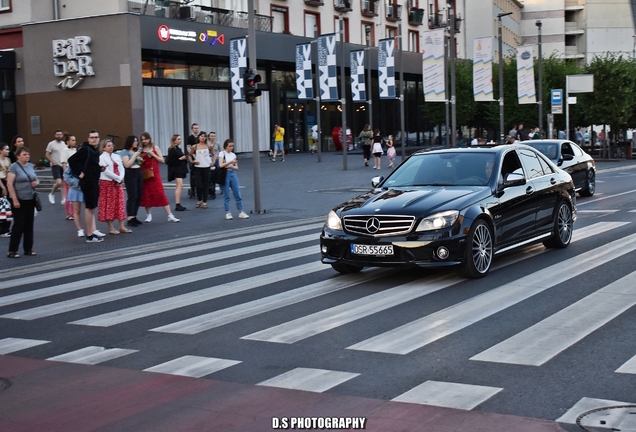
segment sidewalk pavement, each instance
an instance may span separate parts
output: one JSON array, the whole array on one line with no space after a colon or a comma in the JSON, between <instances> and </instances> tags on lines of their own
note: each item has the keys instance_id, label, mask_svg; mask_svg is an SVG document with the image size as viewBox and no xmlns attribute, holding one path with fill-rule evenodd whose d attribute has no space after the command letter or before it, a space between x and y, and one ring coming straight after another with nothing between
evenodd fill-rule
<instances>
[{"instance_id":1,"label":"sidewalk pavement","mask_svg":"<svg viewBox=\"0 0 636 432\"><path fill-rule=\"evenodd\" d=\"M556 423L551 421L476 411L469 411L324 393L317 393L227 382L201 378L192 378L101 366L81 365L0 355L0 429L13 432L46 431L50 432L91 431L190 431L248 432L271 431L276 421L312 418L364 418L364 430L375 432L406 431L421 432L553 432L566 431ZM315 430L319 428L296 428L291 429Z\"/></svg>"}]
</instances>

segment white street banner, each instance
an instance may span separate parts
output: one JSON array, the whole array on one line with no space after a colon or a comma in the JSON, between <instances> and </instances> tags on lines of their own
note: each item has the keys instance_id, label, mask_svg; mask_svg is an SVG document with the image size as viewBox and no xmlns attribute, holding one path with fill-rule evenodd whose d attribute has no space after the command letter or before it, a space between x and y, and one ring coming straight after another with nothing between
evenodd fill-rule
<instances>
[{"instance_id":1,"label":"white street banner","mask_svg":"<svg viewBox=\"0 0 636 432\"><path fill-rule=\"evenodd\" d=\"M230 64L231 76L232 98L233 101L243 101L243 75L247 67L247 37L241 37L239 38L234 38L230 40Z\"/></svg>"},{"instance_id":2,"label":"white street banner","mask_svg":"<svg viewBox=\"0 0 636 432\"><path fill-rule=\"evenodd\" d=\"M473 52L474 54L473 65L474 101L493 101L493 80L492 76L493 54L493 37L483 37L481 38L475 38Z\"/></svg>"},{"instance_id":3,"label":"white street banner","mask_svg":"<svg viewBox=\"0 0 636 432\"><path fill-rule=\"evenodd\" d=\"M326 102L334 102L338 101L337 75L336 54L336 34L321 35L317 40L318 52L318 66L320 93L320 100Z\"/></svg>"},{"instance_id":4,"label":"white street banner","mask_svg":"<svg viewBox=\"0 0 636 432\"><path fill-rule=\"evenodd\" d=\"M516 49L517 70L518 92L518 104L529 104L536 103L536 99L534 75L533 46L521 46Z\"/></svg>"},{"instance_id":5,"label":"white street banner","mask_svg":"<svg viewBox=\"0 0 636 432\"><path fill-rule=\"evenodd\" d=\"M379 95L380 99L395 99L396 95L395 84L395 61L394 56L395 38L379 39L378 56L379 90Z\"/></svg>"},{"instance_id":6,"label":"white street banner","mask_svg":"<svg viewBox=\"0 0 636 432\"><path fill-rule=\"evenodd\" d=\"M351 89L353 102L366 102L367 98L365 82L365 54L364 50L359 50L350 52Z\"/></svg>"},{"instance_id":7,"label":"white street banner","mask_svg":"<svg viewBox=\"0 0 636 432\"><path fill-rule=\"evenodd\" d=\"M311 100L314 98L313 89L312 70L311 47L311 43L304 44L300 44L296 45L296 74L297 98L303 100Z\"/></svg>"},{"instance_id":8,"label":"white street banner","mask_svg":"<svg viewBox=\"0 0 636 432\"><path fill-rule=\"evenodd\" d=\"M434 30L432 31L427 31L423 33L424 48L422 54L422 68L424 97L426 102L445 102L446 98L446 76L444 68L444 30Z\"/></svg>"}]
</instances>

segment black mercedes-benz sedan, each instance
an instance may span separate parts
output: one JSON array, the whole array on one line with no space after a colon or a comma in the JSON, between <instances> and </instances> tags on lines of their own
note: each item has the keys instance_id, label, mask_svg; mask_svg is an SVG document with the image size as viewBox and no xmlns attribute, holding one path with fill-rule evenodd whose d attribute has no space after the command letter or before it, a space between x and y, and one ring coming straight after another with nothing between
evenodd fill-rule
<instances>
[{"instance_id":1,"label":"black mercedes-benz sedan","mask_svg":"<svg viewBox=\"0 0 636 432\"><path fill-rule=\"evenodd\" d=\"M555 139L549 140L528 140L523 143L530 146L542 153L560 168L569 173L573 180L576 190L580 196L587 197L592 196L595 191L595 179L596 171L595 162L592 156L587 153L576 144L568 140L561 140Z\"/></svg>"},{"instance_id":2,"label":"black mercedes-benz sedan","mask_svg":"<svg viewBox=\"0 0 636 432\"><path fill-rule=\"evenodd\" d=\"M481 148L457 148L415 152L385 178L377 177L372 180L373 189L336 207L329 213L320 238L322 261L342 273L355 273L368 266L395 266L420 267L459 266L460 273L465 277L478 278L485 276L491 267L494 255L519 246L542 241L547 248L566 248L571 240L573 223L576 219L575 189L571 176L533 148L520 144Z\"/></svg>"}]
</instances>

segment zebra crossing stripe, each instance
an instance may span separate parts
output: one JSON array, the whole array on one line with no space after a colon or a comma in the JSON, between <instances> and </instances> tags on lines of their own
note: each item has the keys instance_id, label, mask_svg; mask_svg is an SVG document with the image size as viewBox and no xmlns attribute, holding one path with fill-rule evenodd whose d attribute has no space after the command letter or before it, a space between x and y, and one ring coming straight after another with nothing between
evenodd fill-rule
<instances>
[{"instance_id":1,"label":"zebra crossing stripe","mask_svg":"<svg viewBox=\"0 0 636 432\"><path fill-rule=\"evenodd\" d=\"M433 381L429 380L420 385L393 399L391 401L422 404L451 408L466 410L471 410L503 390L503 388L482 386L457 383Z\"/></svg>"},{"instance_id":2,"label":"zebra crossing stripe","mask_svg":"<svg viewBox=\"0 0 636 432\"><path fill-rule=\"evenodd\" d=\"M636 271L589 295L566 308L506 340L472 357L471 360L535 366L540 366L602 326L606 324L636 304Z\"/></svg>"},{"instance_id":3,"label":"zebra crossing stripe","mask_svg":"<svg viewBox=\"0 0 636 432\"><path fill-rule=\"evenodd\" d=\"M91 317L69 323L72 324L106 327L180 308L196 304L229 295L280 282L287 279L306 275L327 269L321 262L313 262L291 268L259 275L175 296ZM314 253L316 248L311 248L310 253ZM231 272L237 271L232 266Z\"/></svg>"},{"instance_id":4,"label":"zebra crossing stripe","mask_svg":"<svg viewBox=\"0 0 636 432\"><path fill-rule=\"evenodd\" d=\"M94 365L127 355L137 352L138 350L115 348L107 348L95 346L90 346L81 349L60 355L48 358L47 360L54 361L90 365Z\"/></svg>"},{"instance_id":5,"label":"zebra crossing stripe","mask_svg":"<svg viewBox=\"0 0 636 432\"><path fill-rule=\"evenodd\" d=\"M636 374L636 356L634 356L615 371L615 372L619 373L632 374Z\"/></svg>"},{"instance_id":6,"label":"zebra crossing stripe","mask_svg":"<svg viewBox=\"0 0 636 432\"><path fill-rule=\"evenodd\" d=\"M257 332L242 337L242 339L291 344L367 316L432 293L466 280L453 274L454 275L443 275L429 281L423 286L422 281L415 281L396 287L328 309ZM520 260L545 252L545 248L541 247L541 249L532 254L519 255L499 263L494 269L509 265ZM611 224L603 228L596 226L590 228L590 232L599 233L615 226ZM587 230L583 230L577 237L577 241L587 237Z\"/></svg>"},{"instance_id":7,"label":"zebra crossing stripe","mask_svg":"<svg viewBox=\"0 0 636 432\"><path fill-rule=\"evenodd\" d=\"M198 316L152 329L149 331L191 335L199 333L227 324L307 300L354 286L391 274L391 270L383 269L375 269L358 274L338 276L330 279L270 296Z\"/></svg>"},{"instance_id":8,"label":"zebra crossing stripe","mask_svg":"<svg viewBox=\"0 0 636 432\"><path fill-rule=\"evenodd\" d=\"M219 266L185 274L180 274L127 287L60 302L14 312L0 316L4 318L27 320L32 320L80 309L87 307L171 288L181 285L186 285L194 281L198 281L267 265L273 265L277 263L317 253L315 245L304 248L275 254L235 263L231 266ZM42 297L59 293L59 286L48 289ZM214 259L221 259L224 253L217 253L207 258L204 262ZM128 273L124 272L117 275L126 277ZM241 254L234 251L229 251L232 255ZM28 293L24 293L25 297L32 297ZM175 268L180 268L178 262ZM69 285L64 283L63 288ZM195 259L190 257L189 261ZM1 302L6 299L0 299Z\"/></svg>"},{"instance_id":9,"label":"zebra crossing stripe","mask_svg":"<svg viewBox=\"0 0 636 432\"><path fill-rule=\"evenodd\" d=\"M109 260L83 266L74 265L70 268L61 270L54 269L47 272L24 276L26 270L21 268L21 272L11 279L4 281L0 285L0 290L19 286L23 286L65 277L88 274L113 268L118 268L123 266L142 263L192 253L196 253L206 250L213 250L237 245L243 243L252 243L273 237L279 237L304 231L319 230L324 224L313 224L306 226L295 227L279 230L275 230L239 237L235 237L217 241L211 240L205 243L173 248L157 252L157 247L151 248L153 252L143 253L138 248L134 255L121 258L122 253ZM280 246L296 244L295 238L268 243L260 245L261 250L270 249L271 243L276 243ZM320 233L316 232L303 237L297 239L308 238L315 240ZM34 271L43 270L36 267Z\"/></svg>"},{"instance_id":10,"label":"zebra crossing stripe","mask_svg":"<svg viewBox=\"0 0 636 432\"><path fill-rule=\"evenodd\" d=\"M223 359L188 355L148 368L143 370L147 372L151 372L189 377L200 378L205 376L235 365L241 363L241 361Z\"/></svg>"},{"instance_id":11,"label":"zebra crossing stripe","mask_svg":"<svg viewBox=\"0 0 636 432\"><path fill-rule=\"evenodd\" d=\"M353 373L319 369L303 368L295 368L295 369L257 384L257 385L289 389L301 390L319 393L324 392L332 388L356 377L360 375L359 373Z\"/></svg>"},{"instance_id":12,"label":"zebra crossing stripe","mask_svg":"<svg viewBox=\"0 0 636 432\"><path fill-rule=\"evenodd\" d=\"M0 340L0 355L4 355L36 346L48 343L51 341L29 339L13 338L5 338Z\"/></svg>"},{"instance_id":13,"label":"zebra crossing stripe","mask_svg":"<svg viewBox=\"0 0 636 432\"><path fill-rule=\"evenodd\" d=\"M636 233L622 239L614 241L499 287L465 301L348 347L348 349L396 354L407 354L462 329L548 289L630 252L636 249Z\"/></svg>"}]
</instances>

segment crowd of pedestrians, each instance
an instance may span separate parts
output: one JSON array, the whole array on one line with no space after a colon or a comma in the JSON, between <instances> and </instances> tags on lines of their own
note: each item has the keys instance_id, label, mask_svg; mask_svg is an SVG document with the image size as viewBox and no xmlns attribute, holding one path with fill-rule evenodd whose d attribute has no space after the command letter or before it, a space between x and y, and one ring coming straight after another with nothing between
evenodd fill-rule
<instances>
[{"instance_id":1,"label":"crowd of pedestrians","mask_svg":"<svg viewBox=\"0 0 636 432\"><path fill-rule=\"evenodd\" d=\"M182 138L178 133L172 136L166 159L147 131L139 136L127 136L123 150L116 153L112 139L100 139L98 130L90 130L87 141L78 147L76 136L56 129L55 139L46 146L46 157L50 163L54 184L47 196L51 205L56 203L56 192L60 190L60 203L65 206L65 219L74 222L78 237L83 237L87 243L101 243L107 235L97 229L96 219L107 224L109 235L129 234L133 232L130 228L153 222L152 207L161 207L166 213L168 222L179 222L172 212L162 183L160 164L168 165L168 181L175 181L175 212L188 210L180 203L186 177L190 170L192 194L198 197L197 208L207 209L207 199L216 197L215 183L210 183L212 170L224 171L223 191L226 219L233 219L229 206L231 190L235 200L239 218L245 219L249 217L243 210L237 173L239 161L233 152L234 142L229 138L220 150L214 131L207 134L192 124L193 137L189 137L186 151L181 150ZM0 204L4 204L5 210L1 214L10 216L0 220L0 237L10 237L7 257L20 259L19 247L22 242L23 255L34 256L34 221L41 204L35 188L39 183L35 168L30 161L30 153L21 136L15 136L10 145L0 142ZM140 207L146 208L144 223L136 218ZM83 219L81 213L82 203L84 207Z\"/></svg>"}]
</instances>

